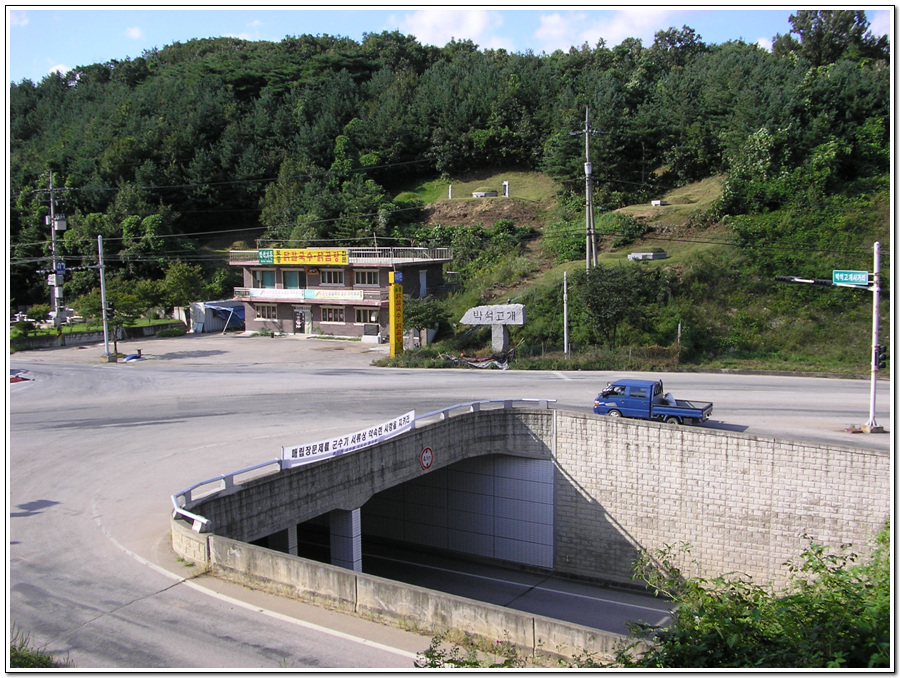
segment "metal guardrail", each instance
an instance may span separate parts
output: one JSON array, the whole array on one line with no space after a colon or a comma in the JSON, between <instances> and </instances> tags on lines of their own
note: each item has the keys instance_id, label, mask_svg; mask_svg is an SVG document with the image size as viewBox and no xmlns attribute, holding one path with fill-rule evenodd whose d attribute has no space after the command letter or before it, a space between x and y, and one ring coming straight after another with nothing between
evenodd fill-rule
<instances>
[{"instance_id":1,"label":"metal guardrail","mask_svg":"<svg viewBox=\"0 0 900 678\"><path fill-rule=\"evenodd\" d=\"M495 409L513 409L515 403L537 403L540 409L549 409L550 403L555 403L556 399L492 399L462 403L421 415L416 417L413 423L413 430L417 429L419 421L433 417L439 417L441 421L449 419L454 411L463 408L468 408L467 413L482 411L482 405L491 405L502 404L502 408Z\"/></svg>"},{"instance_id":2,"label":"metal guardrail","mask_svg":"<svg viewBox=\"0 0 900 678\"><path fill-rule=\"evenodd\" d=\"M283 471L281 458L268 461L198 482L181 491L171 495L173 510L173 518L180 515L192 523L192 530L199 533L211 531L212 522L207 518L191 512L188 508L195 501L215 495L223 496L229 493L239 491L243 482ZM539 409L549 409L551 403L555 403L556 399L492 399L457 404L418 416L413 420L412 431L427 425L452 418L454 412L463 409L467 410L458 414L477 412L487 409L514 409L515 403L537 404ZM278 468L270 472L255 474L250 478L239 479L239 477L277 464ZM197 493L199 488L207 488L207 492ZM424 421L435 417L437 421ZM214 485L218 487L207 487Z\"/></svg>"},{"instance_id":3,"label":"metal guardrail","mask_svg":"<svg viewBox=\"0 0 900 678\"><path fill-rule=\"evenodd\" d=\"M237 479L240 476L275 464L279 467L272 473L281 471L281 459L274 459L236 471L198 482L179 492L171 495L174 514L182 515L193 523L193 530L197 532L208 531L211 527L211 520L191 512L185 508L198 499L214 495L226 494L240 489L241 482ZM197 489L218 483L218 487L212 488L207 492L198 497L195 492ZM253 476L254 479L270 473L262 473Z\"/></svg>"}]
</instances>

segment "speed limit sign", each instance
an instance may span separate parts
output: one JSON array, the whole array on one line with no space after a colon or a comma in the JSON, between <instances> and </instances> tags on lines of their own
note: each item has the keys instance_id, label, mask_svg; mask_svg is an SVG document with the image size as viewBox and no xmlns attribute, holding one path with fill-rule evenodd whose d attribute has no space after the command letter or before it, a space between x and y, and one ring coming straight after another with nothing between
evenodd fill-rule
<instances>
[{"instance_id":1,"label":"speed limit sign","mask_svg":"<svg viewBox=\"0 0 900 678\"><path fill-rule=\"evenodd\" d=\"M420 461L421 465L424 470L428 470L431 466L434 460L434 454L432 448L426 446L422 451L420 457Z\"/></svg>"}]
</instances>

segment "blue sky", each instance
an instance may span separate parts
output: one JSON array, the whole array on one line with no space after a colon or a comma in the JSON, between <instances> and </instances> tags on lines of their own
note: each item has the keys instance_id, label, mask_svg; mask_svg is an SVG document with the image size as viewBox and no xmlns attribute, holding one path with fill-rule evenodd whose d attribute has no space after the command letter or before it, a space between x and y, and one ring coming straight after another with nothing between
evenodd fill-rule
<instances>
[{"instance_id":1,"label":"blue sky","mask_svg":"<svg viewBox=\"0 0 900 678\"><path fill-rule=\"evenodd\" d=\"M720 7L671 8L653 6L607 9L602 5L515 9L488 3L476 6L401 6L371 9L322 6L313 10L300 7L194 6L188 9L147 5L137 9L102 6L85 10L79 6L6 5L7 82L18 82L25 78L37 82L51 71L140 56L146 50L196 38L230 36L253 40L279 41L287 35L340 35L359 41L364 33L398 30L404 34L416 36L420 43L442 46L452 39L470 39L482 48L502 48L512 52L551 52L586 43L594 47L601 38L609 48L629 37L639 38L649 47L656 31L686 25L695 30L707 44L737 39L769 46L773 36L790 32L789 16L795 9L770 5L763 9ZM871 31L877 35L892 34L891 6L866 11Z\"/></svg>"}]
</instances>

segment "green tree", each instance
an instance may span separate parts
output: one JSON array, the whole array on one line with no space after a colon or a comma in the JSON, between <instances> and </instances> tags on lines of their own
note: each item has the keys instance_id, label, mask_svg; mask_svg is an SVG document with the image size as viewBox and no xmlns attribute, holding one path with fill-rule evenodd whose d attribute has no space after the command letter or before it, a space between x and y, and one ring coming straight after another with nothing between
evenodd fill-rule
<instances>
[{"instance_id":1,"label":"green tree","mask_svg":"<svg viewBox=\"0 0 900 678\"><path fill-rule=\"evenodd\" d=\"M120 276L116 276L109 279L106 284L106 301L108 305L107 322L111 329L115 329L125 326L130 326L149 309L145 301L132 292L132 286L130 282ZM102 297L100 288L95 288L90 292L73 300L72 306L80 316L99 322L103 316Z\"/></svg>"},{"instance_id":2,"label":"green tree","mask_svg":"<svg viewBox=\"0 0 900 678\"><path fill-rule=\"evenodd\" d=\"M42 322L48 319L51 311L51 308L49 304L33 304L28 311L28 315L34 320Z\"/></svg>"},{"instance_id":3,"label":"green tree","mask_svg":"<svg viewBox=\"0 0 900 678\"><path fill-rule=\"evenodd\" d=\"M673 605L671 621L663 628L639 624L632 629L636 638L653 640L648 651L635 657L622 649L615 665L633 668L696 668L709 669L738 668L871 669L891 666L891 597L890 528L887 524L875 539L867 559L863 560L847 546L831 550L811 540L800 556L789 562L790 583L780 592L737 576L720 576L711 580L683 576L677 564L688 547L669 547L639 558L635 577L644 581L658 594L671 598Z\"/></svg>"},{"instance_id":4,"label":"green tree","mask_svg":"<svg viewBox=\"0 0 900 678\"><path fill-rule=\"evenodd\" d=\"M438 300L430 296L424 298L405 296L403 304L403 321L404 327L418 331L425 329L433 329L448 322L450 318L449 314Z\"/></svg>"},{"instance_id":5,"label":"green tree","mask_svg":"<svg viewBox=\"0 0 900 678\"><path fill-rule=\"evenodd\" d=\"M187 306L192 302L201 300L206 290L206 283L200 266L176 260L168 265L162 285L164 292L164 297L168 305L180 307Z\"/></svg>"},{"instance_id":6,"label":"green tree","mask_svg":"<svg viewBox=\"0 0 900 678\"><path fill-rule=\"evenodd\" d=\"M608 346L616 347L619 328L625 323L639 324L646 314L645 306L648 301L657 301L661 288L661 276L658 269L649 270L636 264L624 266L599 266L587 272L579 271L573 280L579 304L584 311L591 331L604 339Z\"/></svg>"},{"instance_id":7,"label":"green tree","mask_svg":"<svg viewBox=\"0 0 900 678\"><path fill-rule=\"evenodd\" d=\"M833 63L843 58L856 61L862 59L875 59L887 62L890 56L890 46L886 35L877 38L868 30L869 24L863 10L801 10L789 17L791 32L786 35L777 34L773 41L773 53L780 56L796 55L816 67ZM791 36L799 35L799 41Z\"/></svg>"},{"instance_id":8,"label":"green tree","mask_svg":"<svg viewBox=\"0 0 900 678\"><path fill-rule=\"evenodd\" d=\"M134 283L133 290L134 295L139 301L141 306L149 316L154 309L164 305L165 297L165 291L162 281L151 279L140 279Z\"/></svg>"}]
</instances>

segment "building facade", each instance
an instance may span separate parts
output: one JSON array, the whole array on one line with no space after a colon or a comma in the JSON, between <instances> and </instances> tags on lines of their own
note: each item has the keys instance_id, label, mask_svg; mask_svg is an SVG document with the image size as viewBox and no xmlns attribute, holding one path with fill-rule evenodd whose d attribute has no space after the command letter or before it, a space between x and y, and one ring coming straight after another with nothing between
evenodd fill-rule
<instances>
[{"instance_id":1,"label":"building facade","mask_svg":"<svg viewBox=\"0 0 900 678\"><path fill-rule=\"evenodd\" d=\"M235 289L235 299L243 302L245 309L245 326L248 331L267 329L277 333L318 335L357 338L374 343L388 340L390 326L389 307L390 273L402 285L404 294L413 297L424 297L434 293L444 282L443 266L453 258L450 248L399 247L329 248L232 250L228 262L243 269L243 286Z\"/></svg>"}]
</instances>

